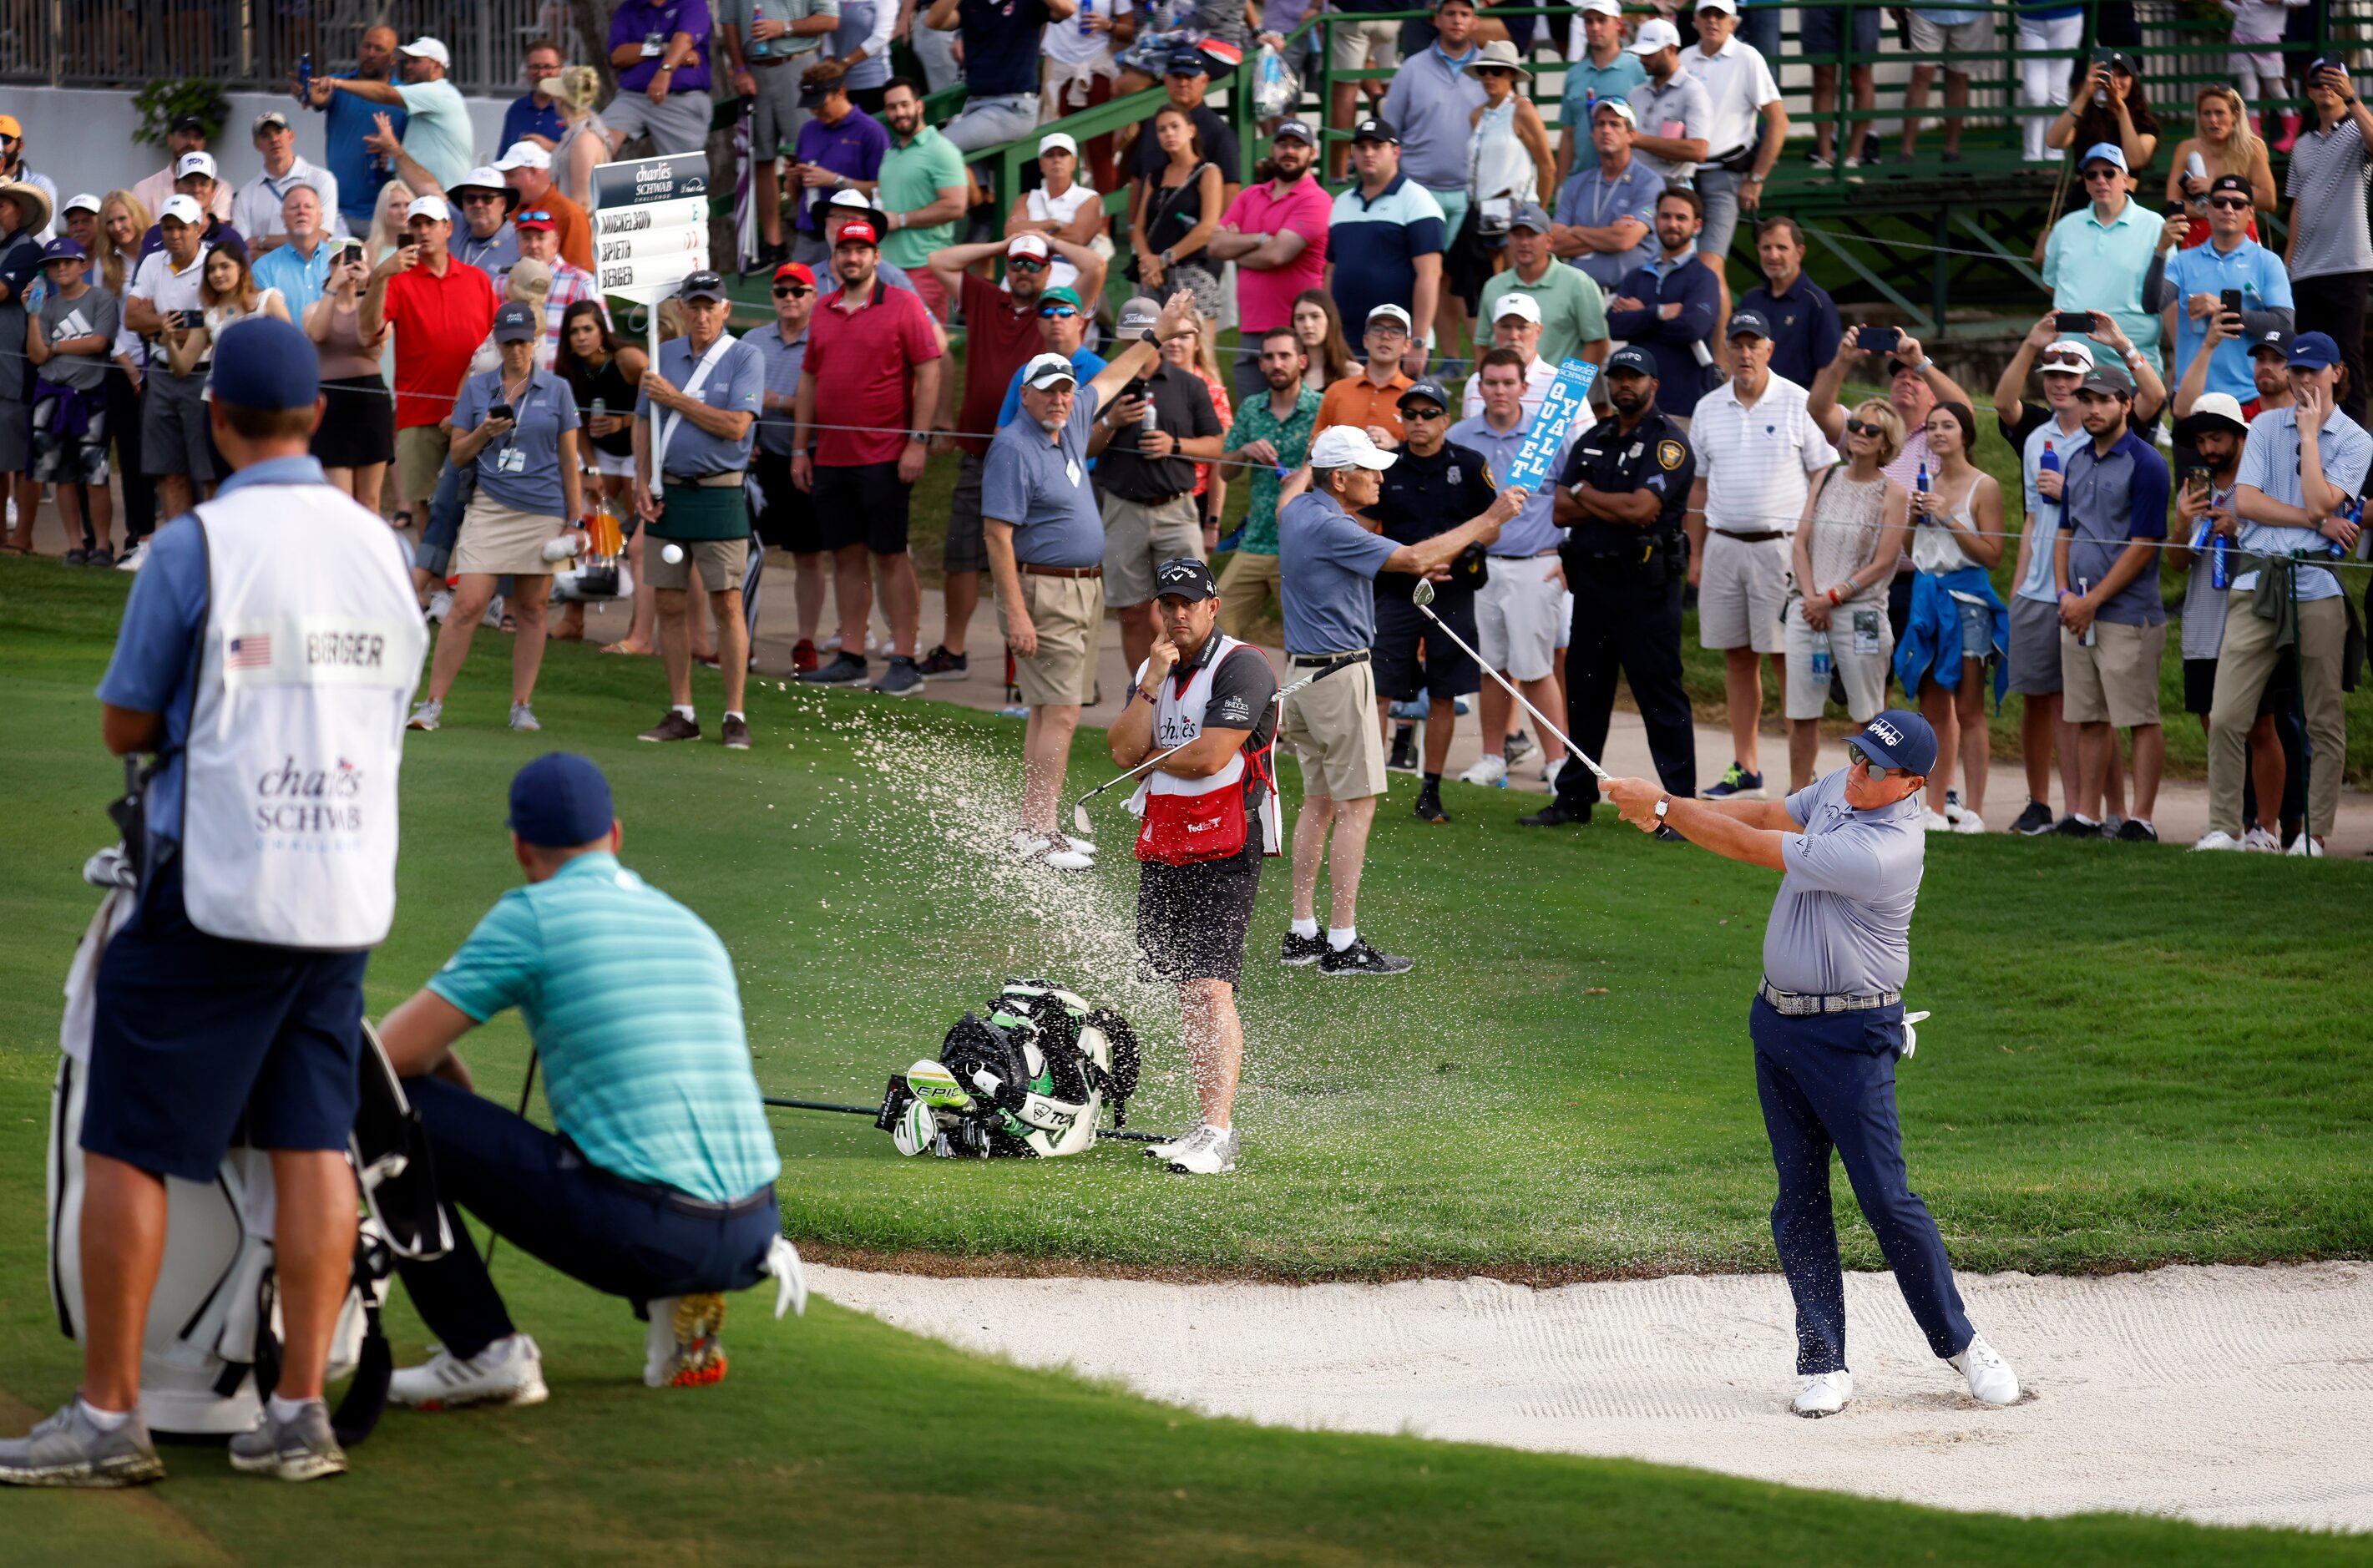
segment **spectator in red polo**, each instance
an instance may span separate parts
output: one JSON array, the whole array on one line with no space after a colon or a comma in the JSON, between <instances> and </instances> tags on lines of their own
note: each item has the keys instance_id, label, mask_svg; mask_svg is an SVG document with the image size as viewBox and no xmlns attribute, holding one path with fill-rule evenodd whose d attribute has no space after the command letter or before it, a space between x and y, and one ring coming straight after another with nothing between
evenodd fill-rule
<instances>
[{"instance_id":1,"label":"spectator in red polo","mask_svg":"<svg viewBox=\"0 0 2373 1568\"><path fill-rule=\"evenodd\" d=\"M376 267L358 311L358 335L368 343L386 327L393 328L398 527L409 517L425 520L447 456L448 437L442 427L476 348L487 338L499 300L484 272L459 262L450 252L452 220L444 200L426 195L413 200L406 210L404 240ZM442 575L445 561L424 549L415 560L414 583L422 591Z\"/></svg>"},{"instance_id":2,"label":"spectator in red polo","mask_svg":"<svg viewBox=\"0 0 2373 1568\"><path fill-rule=\"evenodd\" d=\"M1205 248L1214 260L1235 262L1240 345L1233 375L1234 396L1241 404L1269 391L1260 367L1260 345L1266 333L1291 328L1294 302L1303 292L1324 287L1332 199L1313 173L1317 154L1315 130L1303 121L1290 118L1278 124L1268 162L1270 178L1242 188Z\"/></svg>"},{"instance_id":3,"label":"spectator in red polo","mask_svg":"<svg viewBox=\"0 0 2373 1568\"><path fill-rule=\"evenodd\" d=\"M980 574L990 568L984 536L982 499L985 460L1007 390L1021 369L1044 349L1037 312L1057 257L1077 269L1079 297L1091 299L1101 294L1106 263L1094 252L1048 235L1027 231L1006 240L941 248L926 258L929 272L941 288L960 301L966 330L965 380L954 441L962 451L943 556L945 613L942 639L918 665L925 678L962 677L967 673L966 629L980 598ZM1001 287L967 269L1003 254L1007 275Z\"/></svg>"},{"instance_id":4,"label":"spectator in red polo","mask_svg":"<svg viewBox=\"0 0 2373 1568\"><path fill-rule=\"evenodd\" d=\"M823 521L824 545L836 556L836 603L847 641L832 663L801 676L803 682L850 685L869 673L863 640L871 612L867 556L871 557L893 640L889 670L871 689L891 696L917 696L924 685L914 657L919 622L919 588L906 544L911 490L925 467L928 434L922 423L937 405L941 349L932 321L913 291L890 287L877 276L879 234L871 222L851 221L839 228L831 261L841 287L815 309L795 410L792 482L811 493Z\"/></svg>"}]
</instances>

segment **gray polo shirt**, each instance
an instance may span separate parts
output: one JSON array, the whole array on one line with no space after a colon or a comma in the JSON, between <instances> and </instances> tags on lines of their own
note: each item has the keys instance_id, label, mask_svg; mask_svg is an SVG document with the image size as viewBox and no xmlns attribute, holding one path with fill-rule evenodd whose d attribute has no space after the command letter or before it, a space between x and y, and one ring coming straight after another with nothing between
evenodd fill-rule
<instances>
[{"instance_id":1,"label":"gray polo shirt","mask_svg":"<svg viewBox=\"0 0 2373 1568\"><path fill-rule=\"evenodd\" d=\"M693 421L666 411L655 411L646 392L638 395L636 417L651 422L651 450L658 468L658 440L663 421L673 420L664 456L662 477L695 478L748 469L757 425L737 440L729 440L701 430ZM766 368L758 351L747 341L729 338L722 353L699 389L699 400L714 410L759 414ZM687 389L697 361L687 335L661 344L657 361L658 373L680 392Z\"/></svg>"},{"instance_id":2,"label":"gray polo shirt","mask_svg":"<svg viewBox=\"0 0 2373 1568\"><path fill-rule=\"evenodd\" d=\"M1369 649L1374 640L1374 580L1400 544L1368 530L1350 517L1332 496L1315 488L1295 497L1281 509L1278 521L1281 614L1288 655L1313 656Z\"/></svg>"},{"instance_id":3,"label":"gray polo shirt","mask_svg":"<svg viewBox=\"0 0 2373 1568\"><path fill-rule=\"evenodd\" d=\"M2250 423L2235 484L2252 486L2270 499L2297 507L2304 507L2296 407L2265 409ZM2373 438L2345 415L2334 408L2320 430L2318 445L2323 477L2350 496L2362 495L2373 459ZM2236 542L2242 550L2257 555L2322 554L2331 543L2316 530L2269 526L2244 519ZM2327 569L2303 568L2297 573L2297 593L2300 603L2340 597L2344 591L2335 575ZM2255 570L2237 574L2231 586L2235 592L2254 591L2259 578Z\"/></svg>"},{"instance_id":4,"label":"gray polo shirt","mask_svg":"<svg viewBox=\"0 0 2373 1568\"><path fill-rule=\"evenodd\" d=\"M1650 169L1640 155L1631 155L1621 173L1610 181L1595 159L1572 176L1557 194L1553 222L1569 227L1607 228L1627 217L1638 219L1648 228L1638 245L1623 252L1587 252L1571 259L1569 264L1589 275L1611 296L1630 272L1653 261L1659 249L1654 233L1654 210L1666 181Z\"/></svg>"},{"instance_id":5,"label":"gray polo shirt","mask_svg":"<svg viewBox=\"0 0 2373 1568\"><path fill-rule=\"evenodd\" d=\"M2168 465L2154 449L2127 428L2105 456L2089 438L2063 457L2063 506L2060 532L2072 535L2067 589L2101 582L2133 540L2165 540L2170 485ZM2098 610L2098 620L2143 627L2163 624L2166 618L2156 565L2141 572Z\"/></svg>"},{"instance_id":6,"label":"gray polo shirt","mask_svg":"<svg viewBox=\"0 0 2373 1568\"><path fill-rule=\"evenodd\" d=\"M1412 181L1432 190L1465 192L1468 181L1468 147L1474 137L1469 113L1487 99L1481 83L1464 70L1480 53L1473 47L1454 64L1436 42L1405 62L1393 78L1381 111L1401 137L1400 171Z\"/></svg>"},{"instance_id":7,"label":"gray polo shirt","mask_svg":"<svg viewBox=\"0 0 2373 1568\"><path fill-rule=\"evenodd\" d=\"M779 324L752 332L742 340L757 351L764 367L763 390L789 401L796 396L801 375L809 335L805 327L787 345L783 340ZM784 458L793 453L793 416L788 410L769 415L762 405L757 427L759 450Z\"/></svg>"},{"instance_id":8,"label":"gray polo shirt","mask_svg":"<svg viewBox=\"0 0 2373 1568\"><path fill-rule=\"evenodd\" d=\"M1783 837L1784 875L1771 914L1763 949L1764 976L1780 989L1812 994L1871 993L1901 989L1909 974L1908 935L1923 871L1925 841L1918 796L1874 811L1855 812L1844 802L1847 771L1840 768L1787 798L1784 808L1804 830Z\"/></svg>"},{"instance_id":9,"label":"gray polo shirt","mask_svg":"<svg viewBox=\"0 0 2373 1568\"><path fill-rule=\"evenodd\" d=\"M2373 272L2373 235L2367 235L2367 186L2373 176L2373 156L2353 118L2344 118L2331 133L2307 128L2297 137L2287 171L2285 193L2294 201L2297 224L2288 271L2293 280L2314 276ZM2309 109L2311 123L2317 111Z\"/></svg>"},{"instance_id":10,"label":"gray polo shirt","mask_svg":"<svg viewBox=\"0 0 2373 1568\"><path fill-rule=\"evenodd\" d=\"M1686 69L1677 69L1670 79L1660 88L1652 79L1631 89L1627 98L1640 133L1653 136L1678 138L1710 137L1713 117L1712 99L1704 83ZM1632 158L1659 181L1690 184L1697 166L1689 162L1672 162L1635 149Z\"/></svg>"},{"instance_id":11,"label":"gray polo shirt","mask_svg":"<svg viewBox=\"0 0 2373 1568\"><path fill-rule=\"evenodd\" d=\"M999 430L985 459L981 508L984 518L1011 523L1018 562L1064 568L1101 565L1105 544L1104 525L1089 473L1088 443L1100 400L1092 387L1082 384L1075 397L1070 419L1054 441L1026 415Z\"/></svg>"}]
</instances>

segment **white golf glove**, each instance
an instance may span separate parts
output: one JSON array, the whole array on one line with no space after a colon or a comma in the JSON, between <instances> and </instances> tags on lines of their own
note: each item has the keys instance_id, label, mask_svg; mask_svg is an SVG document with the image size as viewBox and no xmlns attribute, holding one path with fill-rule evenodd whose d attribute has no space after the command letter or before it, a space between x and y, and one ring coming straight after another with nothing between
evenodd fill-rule
<instances>
[{"instance_id":1,"label":"white golf glove","mask_svg":"<svg viewBox=\"0 0 2373 1568\"><path fill-rule=\"evenodd\" d=\"M1932 1013L1927 1011L1906 1013L1902 1021L1903 1041L1899 1057L1907 1059L1912 1056L1916 1049L1917 1039L1916 1024L1931 1017Z\"/></svg>"}]
</instances>

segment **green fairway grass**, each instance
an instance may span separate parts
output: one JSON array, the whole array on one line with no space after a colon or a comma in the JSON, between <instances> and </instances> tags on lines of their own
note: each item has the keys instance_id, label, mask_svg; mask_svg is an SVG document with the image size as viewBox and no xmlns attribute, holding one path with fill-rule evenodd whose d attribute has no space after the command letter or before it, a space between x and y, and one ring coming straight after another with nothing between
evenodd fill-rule
<instances>
[{"instance_id":1,"label":"green fairway grass","mask_svg":"<svg viewBox=\"0 0 2373 1568\"><path fill-rule=\"evenodd\" d=\"M819 1302L803 1321L767 1324L759 1292L736 1299L726 1330L732 1374L711 1390L642 1389L639 1323L507 1246L497 1275L546 1357L554 1398L533 1410L391 1415L342 1482L290 1489L235 1479L216 1451L170 1449L170 1482L136 1497L23 1493L2 1498L12 1560L117 1564L288 1561L330 1550L360 1562L999 1562L1051 1555L1287 1562L2364 1562L2365 1541L2104 1517L2040 1522L1959 1515L1651 1467L1210 1421L1066 1376L974 1359ZM1517 831L1510 796L1451 787L1454 828L1421 828L1397 779L1372 851L1362 925L1420 965L1400 982L1338 985L1270 961L1283 921L1283 863L1268 869L1248 968L1245 1170L1228 1181L1168 1178L1125 1147L1050 1164L906 1161L859 1118L778 1113L787 1229L813 1253L820 1244L1306 1277L1480 1270L1510 1277L1770 1266L1770 1183L1743 1024L1771 880L1606 825L1546 839ZM1934 840L1912 1000L1938 1012L1902 1082L1913 1170L1964 1266L2066 1270L2169 1260L2364 1255L2373 1212L2366 1043L2344 958L2373 880L2362 867L2077 845ZM1192 1107L1171 1008L1129 983L1132 870L1118 811L1099 815L1105 870L1075 879L1020 875L993 854L1011 821L1020 727L930 703L754 691L754 751L636 743L662 702L656 664L554 649L532 739L503 731L505 648L486 633L437 732L407 743L399 918L370 974L375 1014L415 989L516 875L500 822L509 770L544 748L584 750L614 778L631 863L710 919L734 951L760 1079L771 1093L866 1101L1010 972L1050 973L1138 1017L1152 1055L1137 1125L1175 1127ZM13 1433L72 1392L78 1355L56 1332L43 1278L42 1150L62 975L95 899L76 870L113 833L102 811L121 775L98 746L95 685L120 612L123 579L0 559L0 647L14 696L0 766L0 1431ZM464 1044L486 1093L516 1094L526 1041L508 1017ZM427 1338L398 1291L391 1322L400 1362L417 1359ZM1072 792L1107 771L1083 736ZM1852 1260L1876 1258L1847 1200Z\"/></svg>"}]
</instances>

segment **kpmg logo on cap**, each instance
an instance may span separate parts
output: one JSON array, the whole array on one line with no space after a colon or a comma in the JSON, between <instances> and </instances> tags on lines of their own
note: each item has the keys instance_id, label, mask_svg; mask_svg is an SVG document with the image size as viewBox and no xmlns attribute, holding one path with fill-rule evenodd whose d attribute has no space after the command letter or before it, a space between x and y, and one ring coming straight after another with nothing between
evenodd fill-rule
<instances>
[{"instance_id":1,"label":"kpmg logo on cap","mask_svg":"<svg viewBox=\"0 0 2373 1568\"><path fill-rule=\"evenodd\" d=\"M1876 718L1865 726L1866 731L1882 744L1892 746L1902 743L1907 739L1900 729L1883 718Z\"/></svg>"}]
</instances>

